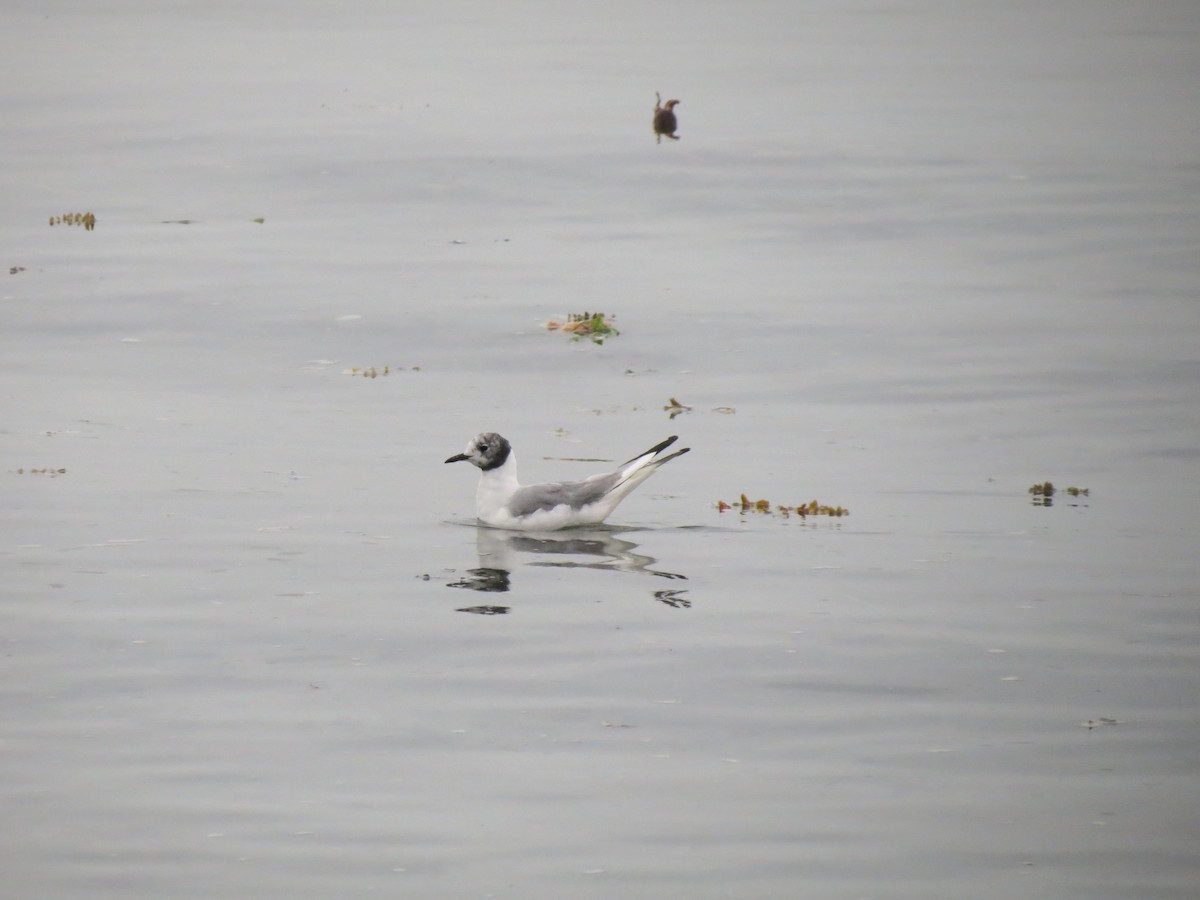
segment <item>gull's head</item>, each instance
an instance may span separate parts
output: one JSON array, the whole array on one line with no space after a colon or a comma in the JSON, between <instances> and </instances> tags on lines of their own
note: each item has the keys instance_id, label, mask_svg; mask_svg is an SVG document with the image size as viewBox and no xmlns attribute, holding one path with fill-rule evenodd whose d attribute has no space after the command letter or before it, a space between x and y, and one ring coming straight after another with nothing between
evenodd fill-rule
<instances>
[{"instance_id":1,"label":"gull's head","mask_svg":"<svg viewBox=\"0 0 1200 900\"><path fill-rule=\"evenodd\" d=\"M447 458L444 463L467 461L484 471L495 469L503 465L508 459L511 452L511 445L504 437L496 433L480 433L469 442L464 452Z\"/></svg>"}]
</instances>

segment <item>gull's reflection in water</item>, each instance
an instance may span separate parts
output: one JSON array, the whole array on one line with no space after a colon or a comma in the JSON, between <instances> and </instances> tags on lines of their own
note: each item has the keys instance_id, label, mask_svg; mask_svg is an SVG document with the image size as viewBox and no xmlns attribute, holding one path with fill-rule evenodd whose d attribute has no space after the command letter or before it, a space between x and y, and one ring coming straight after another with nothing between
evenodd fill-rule
<instances>
[{"instance_id":1,"label":"gull's reflection in water","mask_svg":"<svg viewBox=\"0 0 1200 900\"><path fill-rule=\"evenodd\" d=\"M447 586L489 593L503 593L510 590L512 573L519 564L542 567L579 568L644 574L672 580L687 580L684 575L655 568L656 558L635 551L640 545L617 535L618 531L601 528L552 533L513 532L483 527L477 527L478 566L468 570L461 579L451 582ZM691 603L682 596L685 590L654 590L654 599L676 608L689 608ZM461 611L492 615L508 613L509 607L485 605L466 608ZM536 557L527 561L521 558L523 554Z\"/></svg>"}]
</instances>

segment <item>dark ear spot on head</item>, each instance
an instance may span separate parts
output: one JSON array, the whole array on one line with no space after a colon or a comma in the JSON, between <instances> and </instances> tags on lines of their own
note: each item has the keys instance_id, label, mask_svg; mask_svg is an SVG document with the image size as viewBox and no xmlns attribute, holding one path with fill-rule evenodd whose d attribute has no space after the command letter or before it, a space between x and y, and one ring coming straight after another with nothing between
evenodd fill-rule
<instances>
[{"instance_id":1,"label":"dark ear spot on head","mask_svg":"<svg viewBox=\"0 0 1200 900\"><path fill-rule=\"evenodd\" d=\"M496 435L486 445L480 444L482 459L480 467L483 471L489 471L503 466L508 459L512 448L506 439Z\"/></svg>"}]
</instances>

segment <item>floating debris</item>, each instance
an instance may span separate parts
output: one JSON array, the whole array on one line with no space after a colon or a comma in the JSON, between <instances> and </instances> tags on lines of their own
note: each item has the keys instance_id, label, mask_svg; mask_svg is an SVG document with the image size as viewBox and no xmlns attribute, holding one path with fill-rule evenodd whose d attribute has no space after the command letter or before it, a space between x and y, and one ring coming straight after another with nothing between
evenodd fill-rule
<instances>
[{"instance_id":1,"label":"floating debris","mask_svg":"<svg viewBox=\"0 0 1200 900\"><path fill-rule=\"evenodd\" d=\"M14 275L27 270L22 266L11 266L9 271L10 275Z\"/></svg>"},{"instance_id":2,"label":"floating debris","mask_svg":"<svg viewBox=\"0 0 1200 900\"><path fill-rule=\"evenodd\" d=\"M1095 719L1090 719L1080 723L1081 727L1086 727L1089 731L1097 727L1106 726L1111 726L1121 724L1121 721L1114 718L1104 717L1098 717Z\"/></svg>"},{"instance_id":3,"label":"floating debris","mask_svg":"<svg viewBox=\"0 0 1200 900\"><path fill-rule=\"evenodd\" d=\"M668 402L669 403L662 408L669 413L669 418L673 419L677 416L683 413L692 411L693 407L682 404L675 398L671 397Z\"/></svg>"},{"instance_id":4,"label":"floating debris","mask_svg":"<svg viewBox=\"0 0 1200 900\"><path fill-rule=\"evenodd\" d=\"M420 366L414 366L407 368L400 366L394 366L384 365L381 369L373 366L365 368L353 367L342 371L341 374L352 376L359 376L372 379L380 377L384 377L394 372L401 372L405 371L420 372Z\"/></svg>"},{"instance_id":5,"label":"floating debris","mask_svg":"<svg viewBox=\"0 0 1200 900\"><path fill-rule=\"evenodd\" d=\"M594 344L603 344L605 338L617 336L619 332L613 323L615 316L609 317L601 312L593 313L585 312L568 314L566 322L552 320L545 323L545 327L549 330L560 330L571 334L572 340L590 339Z\"/></svg>"},{"instance_id":6,"label":"floating debris","mask_svg":"<svg viewBox=\"0 0 1200 900\"><path fill-rule=\"evenodd\" d=\"M683 404L674 397L670 397L667 404L662 407L663 411L668 412L669 418L673 419L680 414L693 412L694 408L691 406ZM712 408L712 412L729 415L736 413L736 408L727 406L721 406Z\"/></svg>"},{"instance_id":7,"label":"floating debris","mask_svg":"<svg viewBox=\"0 0 1200 900\"><path fill-rule=\"evenodd\" d=\"M672 140L678 140L677 129L677 117L674 111L674 107L682 102L677 99L669 99L664 106L662 102L660 93L656 91L656 104L653 119L653 129L656 136L656 143L661 143L661 138L665 136Z\"/></svg>"},{"instance_id":8,"label":"floating debris","mask_svg":"<svg viewBox=\"0 0 1200 900\"><path fill-rule=\"evenodd\" d=\"M738 501L728 503L722 500L717 501L716 506L719 512L735 510L742 514L751 513L778 514L785 518L795 515L804 518L815 516L843 517L849 515L849 510L841 506L831 506L814 500L794 506L775 504L765 499L751 500L743 493Z\"/></svg>"},{"instance_id":9,"label":"floating debris","mask_svg":"<svg viewBox=\"0 0 1200 900\"><path fill-rule=\"evenodd\" d=\"M52 478L66 474L67 468L59 468L47 467L45 468L31 468L27 470L23 468L17 468L16 474L46 475Z\"/></svg>"},{"instance_id":10,"label":"floating debris","mask_svg":"<svg viewBox=\"0 0 1200 900\"><path fill-rule=\"evenodd\" d=\"M75 212L49 217L49 223L51 227L58 224L73 225L82 225L86 231L94 230L96 223L96 218L94 214L90 212L83 213Z\"/></svg>"},{"instance_id":11,"label":"floating debris","mask_svg":"<svg viewBox=\"0 0 1200 900\"><path fill-rule=\"evenodd\" d=\"M1037 506L1049 507L1053 505L1053 496L1060 491L1049 481L1032 485L1027 489L1032 498L1031 501L1032 505ZM1090 492L1088 488L1082 488L1071 486L1061 490L1062 492L1072 497L1089 496Z\"/></svg>"}]
</instances>

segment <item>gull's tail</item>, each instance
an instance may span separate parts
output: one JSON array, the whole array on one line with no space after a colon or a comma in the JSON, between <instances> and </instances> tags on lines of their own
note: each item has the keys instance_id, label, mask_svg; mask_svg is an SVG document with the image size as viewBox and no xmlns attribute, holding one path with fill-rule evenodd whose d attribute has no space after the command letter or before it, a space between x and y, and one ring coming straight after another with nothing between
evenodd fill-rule
<instances>
[{"instance_id":1,"label":"gull's tail","mask_svg":"<svg viewBox=\"0 0 1200 900\"><path fill-rule=\"evenodd\" d=\"M586 498L580 505L585 502L590 508L591 522L602 522L630 492L653 474L663 464L687 452L691 448L685 448L664 455L663 451L678 439L672 436L628 461L616 470L592 476L581 483L580 487L585 487Z\"/></svg>"}]
</instances>

